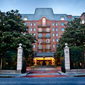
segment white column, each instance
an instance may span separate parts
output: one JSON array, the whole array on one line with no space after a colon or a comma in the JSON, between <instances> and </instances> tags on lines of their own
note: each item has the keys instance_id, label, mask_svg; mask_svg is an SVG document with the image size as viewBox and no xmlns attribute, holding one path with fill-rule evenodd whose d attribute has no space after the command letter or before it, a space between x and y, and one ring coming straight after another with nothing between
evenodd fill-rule
<instances>
[{"instance_id":1,"label":"white column","mask_svg":"<svg viewBox=\"0 0 85 85\"><path fill-rule=\"evenodd\" d=\"M66 70L70 70L70 59L69 48L67 43L65 43L64 54L65 64L65 68Z\"/></svg>"},{"instance_id":2,"label":"white column","mask_svg":"<svg viewBox=\"0 0 85 85\"><path fill-rule=\"evenodd\" d=\"M20 43L18 48L16 49L18 49L17 54L17 72L20 73L21 73L22 67L22 62L23 56L22 58L23 54L23 48L21 46L23 45Z\"/></svg>"}]
</instances>

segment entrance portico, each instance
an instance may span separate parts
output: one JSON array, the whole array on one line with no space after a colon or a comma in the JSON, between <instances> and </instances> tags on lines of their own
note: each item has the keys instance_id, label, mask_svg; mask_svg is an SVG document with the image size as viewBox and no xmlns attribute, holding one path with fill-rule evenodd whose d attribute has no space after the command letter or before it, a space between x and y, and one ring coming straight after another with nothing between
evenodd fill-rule
<instances>
[{"instance_id":1,"label":"entrance portico","mask_svg":"<svg viewBox=\"0 0 85 85\"><path fill-rule=\"evenodd\" d=\"M44 57L46 58L40 57L35 57L34 60L34 65L51 65L55 65L55 59L52 57ZM45 60L45 64L44 63Z\"/></svg>"}]
</instances>

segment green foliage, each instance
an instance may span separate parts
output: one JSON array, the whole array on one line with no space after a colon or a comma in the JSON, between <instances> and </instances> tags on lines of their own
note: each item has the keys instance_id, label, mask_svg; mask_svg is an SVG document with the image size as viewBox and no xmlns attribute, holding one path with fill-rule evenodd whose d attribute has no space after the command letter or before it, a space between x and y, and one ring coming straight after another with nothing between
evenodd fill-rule
<instances>
[{"instance_id":1,"label":"green foliage","mask_svg":"<svg viewBox=\"0 0 85 85\"><path fill-rule=\"evenodd\" d=\"M17 60L17 51L8 51L4 53L4 56L2 60L3 60L2 63L2 69L7 70L16 70Z\"/></svg>"},{"instance_id":2,"label":"green foliage","mask_svg":"<svg viewBox=\"0 0 85 85\"><path fill-rule=\"evenodd\" d=\"M71 62L70 66L71 64L71 69L75 68L76 69L85 67L84 66L84 57L83 53L84 55L84 50L78 47L71 47L70 50L70 64Z\"/></svg>"},{"instance_id":3,"label":"green foliage","mask_svg":"<svg viewBox=\"0 0 85 85\"><path fill-rule=\"evenodd\" d=\"M18 10L12 10L5 13L1 12L0 13L0 22L1 20L0 25L0 56L3 56L4 54L4 52L11 50L16 50L19 45L19 43L22 43L22 46L24 50L24 54L26 58L27 59L29 55L30 55L34 52L33 51L32 47L33 49L32 44L33 42L34 44L35 37L29 34L28 29L28 27L24 25L24 21L20 18L22 17L18 12ZM26 35L23 35L23 33L26 33Z\"/></svg>"},{"instance_id":4,"label":"green foliage","mask_svg":"<svg viewBox=\"0 0 85 85\"><path fill-rule=\"evenodd\" d=\"M59 58L60 57L63 49L64 49L65 45L65 43L68 43L68 46L71 47L77 46L81 48L84 48L84 43L83 43L85 40L85 25L84 25L80 23L81 21L81 19L79 18L75 18L74 20L69 23L71 24L67 23L68 24L64 26L66 26L65 31L63 34L62 36L61 34L61 37L59 41L59 43L56 54Z\"/></svg>"}]
</instances>

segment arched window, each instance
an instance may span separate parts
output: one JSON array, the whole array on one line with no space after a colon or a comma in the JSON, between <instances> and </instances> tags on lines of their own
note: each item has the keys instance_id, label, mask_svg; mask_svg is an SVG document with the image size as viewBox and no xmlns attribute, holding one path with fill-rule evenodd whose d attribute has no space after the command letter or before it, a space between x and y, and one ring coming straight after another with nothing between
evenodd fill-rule
<instances>
[{"instance_id":1,"label":"arched window","mask_svg":"<svg viewBox=\"0 0 85 85\"><path fill-rule=\"evenodd\" d=\"M46 25L46 19L44 17L42 20L42 25Z\"/></svg>"},{"instance_id":2,"label":"arched window","mask_svg":"<svg viewBox=\"0 0 85 85\"><path fill-rule=\"evenodd\" d=\"M58 28L56 28L56 31L58 31Z\"/></svg>"},{"instance_id":3,"label":"arched window","mask_svg":"<svg viewBox=\"0 0 85 85\"><path fill-rule=\"evenodd\" d=\"M61 17L61 20L64 20L64 17Z\"/></svg>"},{"instance_id":4,"label":"arched window","mask_svg":"<svg viewBox=\"0 0 85 85\"><path fill-rule=\"evenodd\" d=\"M24 20L27 21L29 19L26 17L24 17Z\"/></svg>"}]
</instances>

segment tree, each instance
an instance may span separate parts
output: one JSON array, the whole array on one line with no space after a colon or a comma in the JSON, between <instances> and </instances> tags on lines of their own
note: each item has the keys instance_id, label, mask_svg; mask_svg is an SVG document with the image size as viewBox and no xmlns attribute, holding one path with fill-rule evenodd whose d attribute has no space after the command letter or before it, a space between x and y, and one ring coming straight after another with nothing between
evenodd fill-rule
<instances>
[{"instance_id":1,"label":"tree","mask_svg":"<svg viewBox=\"0 0 85 85\"><path fill-rule=\"evenodd\" d=\"M68 24L64 26L66 26L65 31L61 37L59 41L59 45L58 46L56 54L55 52L56 56L54 57L60 57L63 49L64 49L65 43L68 43L69 48L70 47L77 46L81 48L84 48L84 43L83 43L85 39L85 25L80 23L81 21L81 19L79 18L75 18L74 20L69 23L66 23Z\"/></svg>"},{"instance_id":2,"label":"tree","mask_svg":"<svg viewBox=\"0 0 85 85\"><path fill-rule=\"evenodd\" d=\"M20 11L16 10L15 11L13 10L7 12L6 13L0 12L0 56L3 56L4 52L11 50L17 50L17 48L19 45L19 43L22 43L22 46L24 50L24 54L26 58L33 53L32 44L36 40L34 36L30 35L28 31L28 27L25 25L24 24L25 22L20 18L22 17L18 12Z\"/></svg>"}]
</instances>

